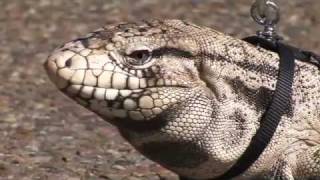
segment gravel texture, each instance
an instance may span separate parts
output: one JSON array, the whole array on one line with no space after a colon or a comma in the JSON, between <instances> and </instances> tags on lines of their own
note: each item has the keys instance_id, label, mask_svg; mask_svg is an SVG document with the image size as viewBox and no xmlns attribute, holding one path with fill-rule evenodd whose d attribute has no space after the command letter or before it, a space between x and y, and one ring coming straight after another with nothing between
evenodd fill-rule
<instances>
[{"instance_id":1,"label":"gravel texture","mask_svg":"<svg viewBox=\"0 0 320 180\"><path fill-rule=\"evenodd\" d=\"M185 19L204 26L209 26L237 37L244 37L253 34L258 28L250 18L249 11L252 0L174 0L168 1L152 0L10 0L0 0L0 143L0 180L113 180L136 180L140 179L157 180L163 179L176 180L177 176L153 163L137 153L133 148L120 137L116 129L96 116L65 97L52 85L47 77L42 65L51 50L65 42L96 29L105 24L145 19L152 17L161 19L168 18ZM319 36L320 24L320 0L279 0L282 8L282 20L280 26L280 31L289 43L303 48L320 52L320 40Z\"/></svg>"}]
</instances>

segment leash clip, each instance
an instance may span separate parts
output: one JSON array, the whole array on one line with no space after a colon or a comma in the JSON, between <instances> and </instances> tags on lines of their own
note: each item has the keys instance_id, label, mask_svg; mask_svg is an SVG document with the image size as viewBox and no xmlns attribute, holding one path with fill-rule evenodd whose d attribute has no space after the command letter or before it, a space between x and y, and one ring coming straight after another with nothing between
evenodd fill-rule
<instances>
[{"instance_id":1,"label":"leash clip","mask_svg":"<svg viewBox=\"0 0 320 180\"><path fill-rule=\"evenodd\" d=\"M282 37L277 34L276 30L276 26L280 19L280 9L278 5L272 0L256 0L256 2L252 5L251 10L251 15L255 22L256 22L260 25L264 26L264 29L257 32L258 37L265 39L273 43L275 43L283 39Z\"/></svg>"}]
</instances>

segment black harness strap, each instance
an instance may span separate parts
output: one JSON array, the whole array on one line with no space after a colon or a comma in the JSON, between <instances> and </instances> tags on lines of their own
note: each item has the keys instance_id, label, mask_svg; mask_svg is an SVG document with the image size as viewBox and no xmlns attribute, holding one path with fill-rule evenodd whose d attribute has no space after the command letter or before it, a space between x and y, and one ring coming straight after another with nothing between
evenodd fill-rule
<instances>
[{"instance_id":1,"label":"black harness strap","mask_svg":"<svg viewBox=\"0 0 320 180\"><path fill-rule=\"evenodd\" d=\"M270 142L279 124L281 119L285 112L289 110L291 106L292 90L292 86L294 78L295 60L296 59L314 64L320 68L320 57L315 54L311 52L306 51L302 51L294 47L278 42L274 44L264 39L254 36L243 39L250 43L278 53L280 58L278 79L276 85L273 97L271 103L266 111L262 117L261 121L260 126L256 133L253 137L249 145L245 151L235 164L224 174L218 177L211 180L226 180L231 179L245 172L260 156L266 148Z\"/></svg>"},{"instance_id":2,"label":"black harness strap","mask_svg":"<svg viewBox=\"0 0 320 180\"><path fill-rule=\"evenodd\" d=\"M290 49L293 52L295 60L297 60L309 63L314 65L320 68L320 56L310 51L301 50L301 49L285 44L286 48ZM262 47L262 48L275 52L279 53L279 51L277 49L277 44L278 43L274 44L267 40L256 36L251 36L249 37L243 39L243 40L251 44Z\"/></svg>"}]
</instances>

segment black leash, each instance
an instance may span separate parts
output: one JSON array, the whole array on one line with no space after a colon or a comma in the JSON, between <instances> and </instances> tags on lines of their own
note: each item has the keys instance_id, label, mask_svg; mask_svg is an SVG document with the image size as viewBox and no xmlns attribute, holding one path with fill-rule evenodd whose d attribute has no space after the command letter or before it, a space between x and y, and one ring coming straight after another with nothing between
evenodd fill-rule
<instances>
[{"instance_id":1,"label":"black leash","mask_svg":"<svg viewBox=\"0 0 320 180\"><path fill-rule=\"evenodd\" d=\"M260 126L256 133L253 137L249 145L245 151L234 165L224 174L217 178L211 180L228 180L233 178L245 172L260 156L266 148L270 142L277 128L284 113L288 111L291 107L292 92L292 88L294 77L295 59L307 62L318 66L320 70L320 56L308 51L304 51L299 49L282 43L278 41L274 43L265 39L255 36L244 38L244 40L252 44L278 53L280 58L278 79L272 100L269 106L266 111L262 117L261 121Z\"/></svg>"}]
</instances>

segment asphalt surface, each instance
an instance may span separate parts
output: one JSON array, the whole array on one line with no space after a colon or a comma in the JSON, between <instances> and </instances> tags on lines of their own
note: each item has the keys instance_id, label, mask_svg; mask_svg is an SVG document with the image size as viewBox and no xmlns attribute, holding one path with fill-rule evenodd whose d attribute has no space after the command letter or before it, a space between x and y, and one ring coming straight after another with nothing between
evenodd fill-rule
<instances>
[{"instance_id":1,"label":"asphalt surface","mask_svg":"<svg viewBox=\"0 0 320 180\"><path fill-rule=\"evenodd\" d=\"M203 26L208 26L240 38L254 34L258 27L250 18L249 11L252 0L173 0L169 1L153 0L42 0L0 0L0 180L113 180L158 180L163 179L174 180L178 179L175 175L143 157L122 139L115 128L92 113L77 105L57 91L46 75L42 65L48 55L55 47L107 24L123 21L132 21L151 18L164 19L184 19ZM320 53L320 0L280 0L282 12L282 20L279 26L280 32L290 44Z\"/></svg>"}]
</instances>

